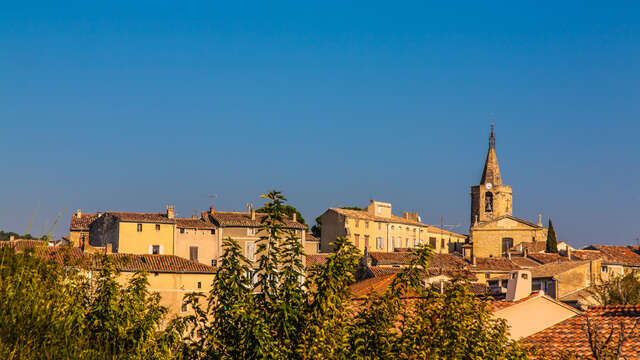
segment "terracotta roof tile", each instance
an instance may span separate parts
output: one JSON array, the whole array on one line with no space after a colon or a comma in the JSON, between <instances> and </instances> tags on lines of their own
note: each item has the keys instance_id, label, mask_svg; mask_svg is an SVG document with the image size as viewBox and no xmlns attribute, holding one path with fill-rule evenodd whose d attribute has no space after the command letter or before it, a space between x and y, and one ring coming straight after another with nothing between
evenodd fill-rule
<instances>
[{"instance_id":1,"label":"terracotta roof tile","mask_svg":"<svg viewBox=\"0 0 640 360\"><path fill-rule=\"evenodd\" d=\"M544 264L556 262L563 262L570 261L569 257L562 256L558 254L554 253L529 253L528 257L540 263Z\"/></svg>"},{"instance_id":2,"label":"terracotta roof tile","mask_svg":"<svg viewBox=\"0 0 640 360\"><path fill-rule=\"evenodd\" d=\"M305 241L318 242L320 241L320 239L314 236L312 233L308 232L305 235Z\"/></svg>"},{"instance_id":3,"label":"terracotta roof tile","mask_svg":"<svg viewBox=\"0 0 640 360\"><path fill-rule=\"evenodd\" d=\"M602 253L603 257L603 262L607 264L614 264L628 266L640 266L640 255L634 252L629 248L624 246L604 245L592 245L586 248L587 249L597 250Z\"/></svg>"},{"instance_id":4,"label":"terracotta roof tile","mask_svg":"<svg viewBox=\"0 0 640 360\"><path fill-rule=\"evenodd\" d=\"M549 355L557 355L563 353L569 353L576 356L592 359L592 353L585 330L586 324L586 317L582 314L563 321L542 331L523 339L524 343L535 346L543 352ZM640 358L640 326L635 328L634 333L629 333L636 322L640 320L640 306L621 306L591 307L584 314L589 317L592 324L598 324L602 337L607 336L613 327L614 331L614 342L617 338L621 323L625 324L625 330L628 335L628 339L622 346L621 358L634 359Z\"/></svg>"},{"instance_id":5,"label":"terracotta roof tile","mask_svg":"<svg viewBox=\"0 0 640 360\"><path fill-rule=\"evenodd\" d=\"M329 254L314 254L312 255L306 255L306 266L309 267L318 264L318 265L322 265L326 264Z\"/></svg>"},{"instance_id":6,"label":"terracotta roof tile","mask_svg":"<svg viewBox=\"0 0 640 360\"><path fill-rule=\"evenodd\" d=\"M30 248L41 247L45 247L48 245L46 241L38 240L14 239L15 240L0 241L0 247L6 246L13 248L17 251L23 251Z\"/></svg>"},{"instance_id":7,"label":"terracotta roof tile","mask_svg":"<svg viewBox=\"0 0 640 360\"><path fill-rule=\"evenodd\" d=\"M353 284L349 286L350 291L353 297L357 298L361 298L366 296L372 291L380 295L382 295L392 283L395 278L396 274L389 274L380 276L364 280Z\"/></svg>"},{"instance_id":8,"label":"terracotta roof tile","mask_svg":"<svg viewBox=\"0 0 640 360\"><path fill-rule=\"evenodd\" d=\"M590 259L585 261L571 261L563 262L549 263L536 267L530 269L533 278L542 278L551 277L582 265L586 264L590 262Z\"/></svg>"},{"instance_id":9,"label":"terracotta roof tile","mask_svg":"<svg viewBox=\"0 0 640 360\"><path fill-rule=\"evenodd\" d=\"M544 292L539 290L533 292L528 296L522 299L515 301L495 300L491 302L490 308L492 312L498 311L507 308L516 304L522 303L537 297L544 296Z\"/></svg>"},{"instance_id":10,"label":"terracotta roof tile","mask_svg":"<svg viewBox=\"0 0 640 360\"><path fill-rule=\"evenodd\" d=\"M216 229L215 225L207 221L201 219L187 218L175 218L177 228L207 229Z\"/></svg>"},{"instance_id":11,"label":"terracotta roof tile","mask_svg":"<svg viewBox=\"0 0 640 360\"><path fill-rule=\"evenodd\" d=\"M504 257L493 257L491 258L476 258L476 265L472 265L469 270L476 271L505 271L518 270L522 268L509 259Z\"/></svg>"},{"instance_id":12,"label":"terracotta roof tile","mask_svg":"<svg viewBox=\"0 0 640 360\"><path fill-rule=\"evenodd\" d=\"M540 266L541 264L529 258L512 256L511 261L522 268L530 268Z\"/></svg>"},{"instance_id":13,"label":"terracotta roof tile","mask_svg":"<svg viewBox=\"0 0 640 360\"><path fill-rule=\"evenodd\" d=\"M536 241L534 242L524 242L520 243L512 248L512 250L516 250L520 248L523 249L527 249L529 253L537 253L544 252L546 249L546 242L542 241Z\"/></svg>"},{"instance_id":14,"label":"terracotta roof tile","mask_svg":"<svg viewBox=\"0 0 640 360\"><path fill-rule=\"evenodd\" d=\"M77 217L77 213L73 213L70 224L70 231L89 231L89 225L98 217L98 213L82 213L80 217Z\"/></svg>"},{"instance_id":15,"label":"terracotta roof tile","mask_svg":"<svg viewBox=\"0 0 640 360\"><path fill-rule=\"evenodd\" d=\"M600 251L596 250L572 250L571 253L571 259L574 260L593 260L604 259L604 256Z\"/></svg>"},{"instance_id":16,"label":"terracotta roof tile","mask_svg":"<svg viewBox=\"0 0 640 360\"><path fill-rule=\"evenodd\" d=\"M121 221L130 222L139 222L156 223L160 223L175 224L177 220L168 218L166 214L160 213L145 213L123 212L107 212L106 214L112 215L117 218Z\"/></svg>"},{"instance_id":17,"label":"terracotta roof tile","mask_svg":"<svg viewBox=\"0 0 640 360\"><path fill-rule=\"evenodd\" d=\"M255 220L252 220L250 214L247 212L219 212L217 211L213 214L208 214L211 221L219 226L226 227L260 227L262 219L265 215L262 213L256 213ZM291 217L285 217L284 222L287 227L293 229L301 229L306 230L306 226L298 222L294 222Z\"/></svg>"}]
</instances>

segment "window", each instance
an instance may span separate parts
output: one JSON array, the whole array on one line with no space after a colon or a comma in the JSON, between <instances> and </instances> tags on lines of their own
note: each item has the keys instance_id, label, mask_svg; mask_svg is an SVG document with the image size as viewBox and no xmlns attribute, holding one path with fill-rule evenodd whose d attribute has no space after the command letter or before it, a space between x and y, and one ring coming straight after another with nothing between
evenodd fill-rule
<instances>
[{"instance_id":1,"label":"window","mask_svg":"<svg viewBox=\"0 0 640 360\"><path fill-rule=\"evenodd\" d=\"M398 248L402 248L402 241L401 237L398 237L397 240L397 246Z\"/></svg>"},{"instance_id":2,"label":"window","mask_svg":"<svg viewBox=\"0 0 640 360\"><path fill-rule=\"evenodd\" d=\"M490 279L490 274L489 273L485 273L485 277L486 279Z\"/></svg>"},{"instance_id":3,"label":"window","mask_svg":"<svg viewBox=\"0 0 640 360\"><path fill-rule=\"evenodd\" d=\"M365 244L365 248L369 249L370 247L369 239L369 235L365 235L364 238Z\"/></svg>"},{"instance_id":4,"label":"window","mask_svg":"<svg viewBox=\"0 0 640 360\"><path fill-rule=\"evenodd\" d=\"M181 308L181 312L183 312L183 313L188 311L188 304L185 302L183 302Z\"/></svg>"},{"instance_id":5,"label":"window","mask_svg":"<svg viewBox=\"0 0 640 360\"><path fill-rule=\"evenodd\" d=\"M487 192L485 195L485 212L493 212L493 195L491 192Z\"/></svg>"},{"instance_id":6,"label":"window","mask_svg":"<svg viewBox=\"0 0 640 360\"><path fill-rule=\"evenodd\" d=\"M142 224L137 224L137 232L142 232Z\"/></svg>"},{"instance_id":7,"label":"window","mask_svg":"<svg viewBox=\"0 0 640 360\"><path fill-rule=\"evenodd\" d=\"M437 239L434 237L430 237L429 240L429 245L434 249L436 249L437 244L436 243Z\"/></svg>"},{"instance_id":8,"label":"window","mask_svg":"<svg viewBox=\"0 0 640 360\"><path fill-rule=\"evenodd\" d=\"M359 236L361 235L357 234L354 234L354 240L356 249L357 248L359 248Z\"/></svg>"},{"instance_id":9,"label":"window","mask_svg":"<svg viewBox=\"0 0 640 360\"><path fill-rule=\"evenodd\" d=\"M602 267L601 265L601 272L605 273L608 272L608 267L603 265Z\"/></svg>"},{"instance_id":10,"label":"window","mask_svg":"<svg viewBox=\"0 0 640 360\"><path fill-rule=\"evenodd\" d=\"M513 239L511 238L503 238L502 241L502 252L503 254L507 254L509 250L513 247Z\"/></svg>"},{"instance_id":11,"label":"window","mask_svg":"<svg viewBox=\"0 0 640 360\"><path fill-rule=\"evenodd\" d=\"M215 229L211 229L211 235L215 235L216 234L216 230Z\"/></svg>"},{"instance_id":12,"label":"window","mask_svg":"<svg viewBox=\"0 0 640 360\"><path fill-rule=\"evenodd\" d=\"M359 227L359 221L357 218L355 221L355 226L356 228Z\"/></svg>"},{"instance_id":13,"label":"window","mask_svg":"<svg viewBox=\"0 0 640 360\"><path fill-rule=\"evenodd\" d=\"M160 225L158 224L155 225L155 230L158 231L160 231Z\"/></svg>"},{"instance_id":14,"label":"window","mask_svg":"<svg viewBox=\"0 0 640 360\"><path fill-rule=\"evenodd\" d=\"M405 247L408 248L409 248L409 238L406 238L405 241Z\"/></svg>"},{"instance_id":15,"label":"window","mask_svg":"<svg viewBox=\"0 0 640 360\"><path fill-rule=\"evenodd\" d=\"M211 259L211 266L216 267L217 267L217 259L213 259L212 261Z\"/></svg>"},{"instance_id":16,"label":"window","mask_svg":"<svg viewBox=\"0 0 640 360\"><path fill-rule=\"evenodd\" d=\"M365 229L368 229L369 227L369 222L367 221L365 221Z\"/></svg>"},{"instance_id":17,"label":"window","mask_svg":"<svg viewBox=\"0 0 640 360\"><path fill-rule=\"evenodd\" d=\"M379 223L378 224L378 230L381 230L381 225L383 224Z\"/></svg>"},{"instance_id":18,"label":"window","mask_svg":"<svg viewBox=\"0 0 640 360\"><path fill-rule=\"evenodd\" d=\"M379 249L384 249L384 239L381 237L377 237L376 240L376 248Z\"/></svg>"},{"instance_id":19,"label":"window","mask_svg":"<svg viewBox=\"0 0 640 360\"><path fill-rule=\"evenodd\" d=\"M193 261L198 261L198 247L196 246L190 246L189 248L189 252L190 260Z\"/></svg>"},{"instance_id":20,"label":"window","mask_svg":"<svg viewBox=\"0 0 640 360\"><path fill-rule=\"evenodd\" d=\"M522 279L528 279L528 274L526 273L522 273L521 275Z\"/></svg>"},{"instance_id":21,"label":"window","mask_svg":"<svg viewBox=\"0 0 640 360\"><path fill-rule=\"evenodd\" d=\"M201 282L197 282L197 288L200 289L201 289L202 285L201 286Z\"/></svg>"},{"instance_id":22,"label":"window","mask_svg":"<svg viewBox=\"0 0 640 360\"><path fill-rule=\"evenodd\" d=\"M254 261L255 259L255 243L252 241L245 243L245 248L246 256L249 260Z\"/></svg>"},{"instance_id":23,"label":"window","mask_svg":"<svg viewBox=\"0 0 640 360\"><path fill-rule=\"evenodd\" d=\"M152 254L157 255L161 254L160 253L160 246L158 245L153 245L152 248Z\"/></svg>"},{"instance_id":24,"label":"window","mask_svg":"<svg viewBox=\"0 0 640 360\"><path fill-rule=\"evenodd\" d=\"M255 228L247 228L247 235L251 236L255 235Z\"/></svg>"},{"instance_id":25,"label":"window","mask_svg":"<svg viewBox=\"0 0 640 360\"><path fill-rule=\"evenodd\" d=\"M180 228L180 233L183 234L185 233L185 229L184 228Z\"/></svg>"},{"instance_id":26,"label":"window","mask_svg":"<svg viewBox=\"0 0 640 360\"><path fill-rule=\"evenodd\" d=\"M416 247L418 246L418 242L417 239L414 238L413 241L413 246Z\"/></svg>"},{"instance_id":27,"label":"window","mask_svg":"<svg viewBox=\"0 0 640 360\"><path fill-rule=\"evenodd\" d=\"M443 238L441 238L441 248L444 248L445 246L445 239Z\"/></svg>"},{"instance_id":28,"label":"window","mask_svg":"<svg viewBox=\"0 0 640 360\"><path fill-rule=\"evenodd\" d=\"M317 245L317 252L321 252L321 245L319 242Z\"/></svg>"},{"instance_id":29,"label":"window","mask_svg":"<svg viewBox=\"0 0 640 360\"><path fill-rule=\"evenodd\" d=\"M392 230L394 230L394 226L392 224L391 229Z\"/></svg>"},{"instance_id":30,"label":"window","mask_svg":"<svg viewBox=\"0 0 640 360\"><path fill-rule=\"evenodd\" d=\"M416 233L416 229L414 227L413 231L414 235Z\"/></svg>"}]
</instances>

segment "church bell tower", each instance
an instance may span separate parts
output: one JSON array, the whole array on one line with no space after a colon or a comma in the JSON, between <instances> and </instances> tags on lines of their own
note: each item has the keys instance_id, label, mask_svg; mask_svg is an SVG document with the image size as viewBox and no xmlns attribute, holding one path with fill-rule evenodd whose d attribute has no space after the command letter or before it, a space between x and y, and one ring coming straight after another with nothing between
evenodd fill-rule
<instances>
[{"instance_id":1,"label":"church bell tower","mask_svg":"<svg viewBox=\"0 0 640 360\"><path fill-rule=\"evenodd\" d=\"M493 124L492 123L489 141L489 147L480 184L471 187L471 227L474 227L477 223L494 220L502 215L512 215L512 188L507 185L503 186L495 147L495 140Z\"/></svg>"}]
</instances>

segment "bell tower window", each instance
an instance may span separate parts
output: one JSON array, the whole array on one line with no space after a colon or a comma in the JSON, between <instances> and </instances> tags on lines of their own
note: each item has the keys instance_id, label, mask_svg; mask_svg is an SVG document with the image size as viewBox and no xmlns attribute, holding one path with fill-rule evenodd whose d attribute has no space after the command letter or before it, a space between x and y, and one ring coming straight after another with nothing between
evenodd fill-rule
<instances>
[{"instance_id":1,"label":"bell tower window","mask_svg":"<svg viewBox=\"0 0 640 360\"><path fill-rule=\"evenodd\" d=\"M493 196L492 192L486 192L485 197L485 212L491 213L492 211L493 213Z\"/></svg>"}]
</instances>

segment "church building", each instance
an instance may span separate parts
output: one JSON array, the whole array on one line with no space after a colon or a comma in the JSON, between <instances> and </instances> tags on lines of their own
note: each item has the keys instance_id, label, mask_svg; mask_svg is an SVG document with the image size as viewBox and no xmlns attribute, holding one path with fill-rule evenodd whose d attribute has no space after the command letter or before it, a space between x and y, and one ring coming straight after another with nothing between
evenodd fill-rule
<instances>
[{"instance_id":1,"label":"church building","mask_svg":"<svg viewBox=\"0 0 640 360\"><path fill-rule=\"evenodd\" d=\"M540 215L537 224L513 216L513 195L511 187L502 183L495 145L494 129L492 124L489 142L489 147L480 184L471 187L471 223L469 235L472 246L472 256L477 257L492 257L507 256L510 248L524 242L546 241L547 229L542 226Z\"/></svg>"}]
</instances>

